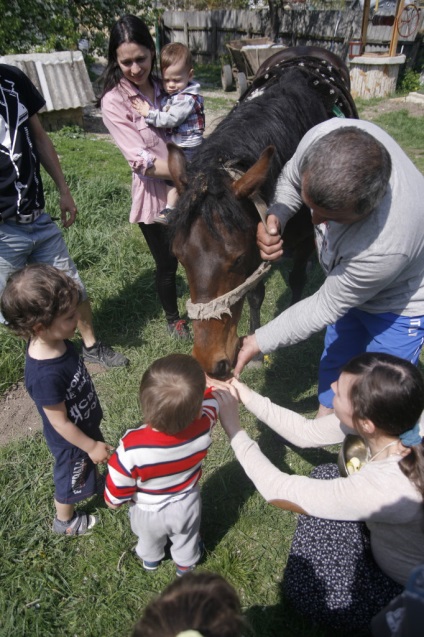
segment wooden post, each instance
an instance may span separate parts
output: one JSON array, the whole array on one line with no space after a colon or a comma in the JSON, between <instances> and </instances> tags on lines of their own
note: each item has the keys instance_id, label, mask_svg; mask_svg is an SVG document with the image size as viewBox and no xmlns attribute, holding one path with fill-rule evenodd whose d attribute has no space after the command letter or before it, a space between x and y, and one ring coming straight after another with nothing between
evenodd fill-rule
<instances>
[{"instance_id":1,"label":"wooden post","mask_svg":"<svg viewBox=\"0 0 424 637\"><path fill-rule=\"evenodd\" d=\"M190 48L189 45L189 25L190 24L186 23L184 25L184 33L186 45L189 49Z\"/></svg>"},{"instance_id":2,"label":"wooden post","mask_svg":"<svg viewBox=\"0 0 424 637\"><path fill-rule=\"evenodd\" d=\"M364 4L362 20L361 32L362 50L362 54L364 54L367 40L367 34L369 18L370 8L370 0L364 0Z\"/></svg>"},{"instance_id":3,"label":"wooden post","mask_svg":"<svg viewBox=\"0 0 424 637\"><path fill-rule=\"evenodd\" d=\"M390 46L389 52L389 56L396 56L397 45L399 36L398 27L397 29L398 24L398 20L404 8L405 0L398 0L397 5L394 24L393 24L391 41Z\"/></svg>"},{"instance_id":4,"label":"wooden post","mask_svg":"<svg viewBox=\"0 0 424 637\"><path fill-rule=\"evenodd\" d=\"M213 63L214 62L215 62L217 58L218 44L218 33L217 24L216 20L212 20L212 32L211 36L212 40L211 44L212 46L212 53L211 51Z\"/></svg>"}]
</instances>

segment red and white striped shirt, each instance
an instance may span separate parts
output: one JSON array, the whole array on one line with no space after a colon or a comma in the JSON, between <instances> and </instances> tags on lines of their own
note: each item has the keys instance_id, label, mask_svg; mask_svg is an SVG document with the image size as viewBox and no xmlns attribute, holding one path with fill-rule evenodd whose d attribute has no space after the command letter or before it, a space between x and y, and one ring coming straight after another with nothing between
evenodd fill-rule
<instances>
[{"instance_id":1,"label":"red and white striped shirt","mask_svg":"<svg viewBox=\"0 0 424 637\"><path fill-rule=\"evenodd\" d=\"M218 402L207 389L202 406L202 414L180 433L168 434L155 430L147 423L136 429L129 429L122 438L118 447L109 460L105 492L105 500L115 505L120 505L130 500L142 508L159 509L169 503L185 496L197 483L201 477L203 460L211 443L211 431L218 419Z\"/></svg>"}]
</instances>

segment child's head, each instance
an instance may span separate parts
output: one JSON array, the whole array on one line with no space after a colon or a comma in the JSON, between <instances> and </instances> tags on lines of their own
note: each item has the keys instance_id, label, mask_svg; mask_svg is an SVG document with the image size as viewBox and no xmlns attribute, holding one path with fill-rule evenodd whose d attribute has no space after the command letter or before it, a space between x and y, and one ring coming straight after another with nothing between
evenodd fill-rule
<instances>
[{"instance_id":1,"label":"child's head","mask_svg":"<svg viewBox=\"0 0 424 637\"><path fill-rule=\"evenodd\" d=\"M164 46L160 55L160 63L163 85L167 93L172 94L176 93L186 88L193 75L193 64L191 52L185 44L177 43L171 43Z\"/></svg>"},{"instance_id":2,"label":"child's head","mask_svg":"<svg viewBox=\"0 0 424 637\"><path fill-rule=\"evenodd\" d=\"M17 335L27 338L34 336L37 326L48 329L56 318L67 313L80 302L81 292L76 282L63 272L50 265L38 263L27 266L11 275L8 280L1 298L1 310L8 327Z\"/></svg>"},{"instance_id":3,"label":"child's head","mask_svg":"<svg viewBox=\"0 0 424 637\"><path fill-rule=\"evenodd\" d=\"M139 396L145 422L162 432L170 434L174 434L186 428L199 414L206 385L205 375L199 363L191 356L183 354L171 354L155 361L144 373L141 382Z\"/></svg>"},{"instance_id":4,"label":"child's head","mask_svg":"<svg viewBox=\"0 0 424 637\"><path fill-rule=\"evenodd\" d=\"M146 608L143 615L134 628L132 637L175 637L179 634L188 631L196 631L200 637L239 637L246 632L247 627L241 612L240 602L235 590L224 578L217 574L204 572L185 574L182 578L174 580L162 593L159 597L151 602Z\"/></svg>"},{"instance_id":5,"label":"child's head","mask_svg":"<svg viewBox=\"0 0 424 637\"><path fill-rule=\"evenodd\" d=\"M370 420L379 429L390 435L399 435L412 428L418 420L424 408L424 380L418 369L410 362L395 356L384 353L364 353L354 358L344 366L341 373L352 374L355 378L350 388L350 399L352 407L352 418L354 423L364 420Z\"/></svg>"}]
</instances>

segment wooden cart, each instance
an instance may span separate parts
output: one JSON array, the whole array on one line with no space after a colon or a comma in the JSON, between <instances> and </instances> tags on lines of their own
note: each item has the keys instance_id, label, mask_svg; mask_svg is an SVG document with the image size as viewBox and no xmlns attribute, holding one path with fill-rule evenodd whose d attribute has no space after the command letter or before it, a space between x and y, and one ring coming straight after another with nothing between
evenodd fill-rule
<instances>
[{"instance_id":1,"label":"wooden cart","mask_svg":"<svg viewBox=\"0 0 424 637\"><path fill-rule=\"evenodd\" d=\"M231 65L224 65L221 70L221 78L223 90L228 91L232 90L235 83L240 98L250 85L256 72L262 63L269 57L280 50L286 48L284 45L276 44L269 38L257 38L247 39L234 40L230 41L226 46L230 56Z\"/></svg>"}]
</instances>

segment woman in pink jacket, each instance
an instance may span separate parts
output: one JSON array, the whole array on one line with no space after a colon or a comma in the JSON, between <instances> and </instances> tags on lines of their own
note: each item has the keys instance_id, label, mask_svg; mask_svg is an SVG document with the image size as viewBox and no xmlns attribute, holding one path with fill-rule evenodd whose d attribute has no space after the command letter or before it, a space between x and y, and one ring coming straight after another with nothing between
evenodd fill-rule
<instances>
[{"instance_id":1,"label":"woman in pink jacket","mask_svg":"<svg viewBox=\"0 0 424 637\"><path fill-rule=\"evenodd\" d=\"M153 73L156 57L154 41L146 24L138 17L127 14L117 21L111 30L108 53L108 62L101 102L103 121L132 169L132 205L130 215L130 223L138 223L156 264L156 285L159 298L165 312L169 333L176 338L189 338L189 331L186 322L180 318L177 304L176 281L177 259L172 255L165 228L153 221L166 206L166 184L164 180L171 178L168 170L165 131L148 125L135 108L135 104L140 100L146 101L154 108L159 108L163 92L161 82Z\"/></svg>"}]
</instances>

